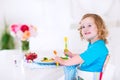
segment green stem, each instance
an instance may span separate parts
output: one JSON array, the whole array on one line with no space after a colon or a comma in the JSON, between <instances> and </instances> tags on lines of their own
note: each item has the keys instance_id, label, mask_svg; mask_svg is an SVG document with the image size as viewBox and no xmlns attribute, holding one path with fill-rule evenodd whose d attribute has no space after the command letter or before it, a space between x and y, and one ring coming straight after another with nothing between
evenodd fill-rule
<instances>
[{"instance_id":1,"label":"green stem","mask_svg":"<svg viewBox=\"0 0 120 80\"><path fill-rule=\"evenodd\" d=\"M28 51L29 49L29 41L25 40L26 41L22 41L22 51Z\"/></svg>"}]
</instances>

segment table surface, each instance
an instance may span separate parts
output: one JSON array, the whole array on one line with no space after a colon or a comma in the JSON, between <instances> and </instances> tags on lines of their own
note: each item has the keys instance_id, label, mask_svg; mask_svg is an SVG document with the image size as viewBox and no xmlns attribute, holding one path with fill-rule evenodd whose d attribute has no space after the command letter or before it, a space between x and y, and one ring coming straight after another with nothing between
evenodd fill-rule
<instances>
[{"instance_id":1,"label":"table surface","mask_svg":"<svg viewBox=\"0 0 120 80\"><path fill-rule=\"evenodd\" d=\"M36 64L30 63L28 63L24 62L23 56L20 52L19 54L18 51L14 50L7 50L3 51L0 51L0 72L1 70L0 76L0 80L55 80L59 79L63 74L64 76L63 67L59 66L58 67L54 66L41 66ZM16 63L15 64L15 59L18 62Z\"/></svg>"},{"instance_id":2,"label":"table surface","mask_svg":"<svg viewBox=\"0 0 120 80\"><path fill-rule=\"evenodd\" d=\"M63 67L62 66L50 65L41 65L33 63L24 63L24 67L25 79L28 80L56 80L60 78L64 73L63 72Z\"/></svg>"}]
</instances>

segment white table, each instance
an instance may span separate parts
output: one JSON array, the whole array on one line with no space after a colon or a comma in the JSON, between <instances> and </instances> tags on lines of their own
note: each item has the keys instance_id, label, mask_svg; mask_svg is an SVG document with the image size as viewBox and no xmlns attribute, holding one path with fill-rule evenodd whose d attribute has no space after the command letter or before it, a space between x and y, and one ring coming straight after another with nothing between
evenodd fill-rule
<instances>
[{"instance_id":1,"label":"white table","mask_svg":"<svg viewBox=\"0 0 120 80\"><path fill-rule=\"evenodd\" d=\"M28 66L28 65L24 67L25 71L24 69L25 72L25 76L26 80L56 80L60 78L63 74L63 67L59 67L61 66L58 67L54 67L56 66L52 67L48 66L49 67L37 67L39 68L35 67L31 67L31 65ZM28 62L28 64L29 64L29 63ZM31 62L31 64L32 64L32 63ZM33 66L34 66L34 65L33 64ZM29 68L29 66L30 66L30 67Z\"/></svg>"},{"instance_id":2,"label":"white table","mask_svg":"<svg viewBox=\"0 0 120 80\"><path fill-rule=\"evenodd\" d=\"M35 65L31 66L33 65L25 63L24 64L23 55L19 50L2 50L4 51L0 51L0 80L56 80L60 78L64 73L63 71L63 67L50 67L42 68L38 67L40 68L35 67ZM17 63L15 65L15 61L16 59Z\"/></svg>"}]
</instances>

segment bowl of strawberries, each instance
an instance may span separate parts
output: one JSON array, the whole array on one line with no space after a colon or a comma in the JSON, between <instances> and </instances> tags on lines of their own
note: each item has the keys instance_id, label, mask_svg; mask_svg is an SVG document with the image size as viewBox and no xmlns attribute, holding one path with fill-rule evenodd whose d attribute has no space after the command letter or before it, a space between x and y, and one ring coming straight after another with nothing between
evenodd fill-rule
<instances>
[{"instance_id":1,"label":"bowl of strawberries","mask_svg":"<svg viewBox=\"0 0 120 80\"><path fill-rule=\"evenodd\" d=\"M32 52L25 54L25 60L26 58L27 62L32 61L33 63L34 59L36 59L38 57L36 53L35 52Z\"/></svg>"}]
</instances>

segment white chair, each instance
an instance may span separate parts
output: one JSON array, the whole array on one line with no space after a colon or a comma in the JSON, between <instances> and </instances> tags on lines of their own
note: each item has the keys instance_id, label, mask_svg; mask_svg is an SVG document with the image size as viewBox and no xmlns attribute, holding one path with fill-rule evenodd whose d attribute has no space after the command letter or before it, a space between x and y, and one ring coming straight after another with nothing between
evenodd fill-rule
<instances>
[{"instance_id":1,"label":"white chair","mask_svg":"<svg viewBox=\"0 0 120 80\"><path fill-rule=\"evenodd\" d=\"M108 55L105 62L103 69L103 73L102 78L101 80L114 80L112 79L114 74L115 68L115 67L112 63L111 65L110 59L110 55Z\"/></svg>"}]
</instances>

